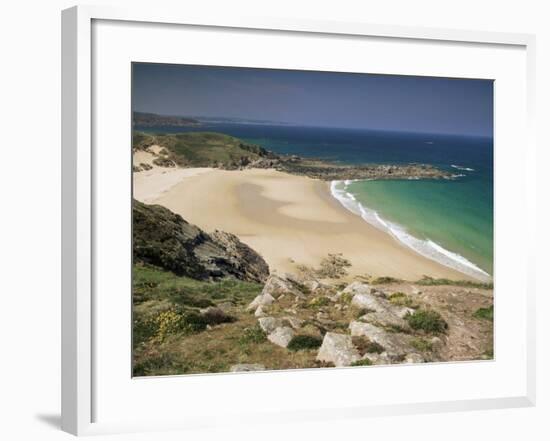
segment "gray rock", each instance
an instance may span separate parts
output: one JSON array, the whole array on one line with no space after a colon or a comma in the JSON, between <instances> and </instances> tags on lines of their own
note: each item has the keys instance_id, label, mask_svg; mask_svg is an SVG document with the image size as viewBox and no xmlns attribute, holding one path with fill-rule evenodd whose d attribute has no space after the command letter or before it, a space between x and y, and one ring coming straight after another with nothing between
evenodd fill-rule
<instances>
[{"instance_id":1,"label":"gray rock","mask_svg":"<svg viewBox=\"0 0 550 441\"><path fill-rule=\"evenodd\" d=\"M351 304L358 308L363 308L371 310L378 312L386 310L387 306L382 302L380 298L370 294L362 293L354 294Z\"/></svg>"},{"instance_id":2,"label":"gray rock","mask_svg":"<svg viewBox=\"0 0 550 441\"><path fill-rule=\"evenodd\" d=\"M264 306L262 305L261 305L257 307L255 313L254 312L255 317L263 317L267 316L267 314L264 310Z\"/></svg>"},{"instance_id":3,"label":"gray rock","mask_svg":"<svg viewBox=\"0 0 550 441\"><path fill-rule=\"evenodd\" d=\"M260 326L262 330L268 334L272 332L277 328L282 326L282 320L272 317L263 317L258 319L259 326Z\"/></svg>"},{"instance_id":4,"label":"gray rock","mask_svg":"<svg viewBox=\"0 0 550 441\"><path fill-rule=\"evenodd\" d=\"M384 352L379 354L375 353L368 353L363 356L362 359L369 359L372 363L374 365L387 365L392 363L392 361L387 352Z\"/></svg>"},{"instance_id":5,"label":"gray rock","mask_svg":"<svg viewBox=\"0 0 550 441\"><path fill-rule=\"evenodd\" d=\"M444 345L444 343L442 339L438 337L433 337L430 341L433 351L438 351L442 349Z\"/></svg>"},{"instance_id":6,"label":"gray rock","mask_svg":"<svg viewBox=\"0 0 550 441\"><path fill-rule=\"evenodd\" d=\"M340 294L354 294L352 295L359 294L371 294L372 289L370 285L361 282L355 281L348 285Z\"/></svg>"},{"instance_id":7,"label":"gray rock","mask_svg":"<svg viewBox=\"0 0 550 441\"><path fill-rule=\"evenodd\" d=\"M275 300L275 298L268 294L260 294L248 305L247 310L255 310L260 306L267 306L272 304Z\"/></svg>"},{"instance_id":8,"label":"gray rock","mask_svg":"<svg viewBox=\"0 0 550 441\"><path fill-rule=\"evenodd\" d=\"M380 328L369 323L365 323L357 321L352 321L349 326L352 336L364 336L377 343L383 347L390 357L398 357L414 351L408 342L409 337L406 334L392 333L387 332Z\"/></svg>"},{"instance_id":9,"label":"gray rock","mask_svg":"<svg viewBox=\"0 0 550 441\"><path fill-rule=\"evenodd\" d=\"M266 369L264 365L260 364L238 364L231 366L230 371L231 372L243 372L258 371L262 371Z\"/></svg>"},{"instance_id":10,"label":"gray rock","mask_svg":"<svg viewBox=\"0 0 550 441\"><path fill-rule=\"evenodd\" d=\"M376 325L383 326L391 326L398 327L404 329L409 329L409 325L407 321L400 317L394 314L388 310L384 309L379 312L368 313L360 317L360 320L369 323Z\"/></svg>"},{"instance_id":11,"label":"gray rock","mask_svg":"<svg viewBox=\"0 0 550 441\"><path fill-rule=\"evenodd\" d=\"M261 294L267 295L266 294L270 295L275 298L279 298L282 294L291 294L297 297L305 297L303 293L299 291L297 282L282 277L275 274L273 274L268 277Z\"/></svg>"},{"instance_id":12,"label":"gray rock","mask_svg":"<svg viewBox=\"0 0 550 441\"><path fill-rule=\"evenodd\" d=\"M286 348L294 336L295 334L293 330L289 327L284 326L276 328L273 332L268 335L268 340L275 344L284 348Z\"/></svg>"},{"instance_id":13,"label":"gray rock","mask_svg":"<svg viewBox=\"0 0 550 441\"><path fill-rule=\"evenodd\" d=\"M410 353L406 355L405 358L404 362L407 363L422 363L425 361L423 357L420 354L416 353Z\"/></svg>"},{"instance_id":14,"label":"gray rock","mask_svg":"<svg viewBox=\"0 0 550 441\"><path fill-rule=\"evenodd\" d=\"M298 329L302 327L305 321L296 317L288 316L285 317L283 317L282 320L285 321L285 320L289 323L292 328L297 329Z\"/></svg>"},{"instance_id":15,"label":"gray rock","mask_svg":"<svg viewBox=\"0 0 550 441\"><path fill-rule=\"evenodd\" d=\"M325 334L325 335L317 356L317 360L327 362L332 362L336 367L349 366L354 362L360 360L360 355L352 342L351 336L346 334L340 334L329 332Z\"/></svg>"}]
</instances>

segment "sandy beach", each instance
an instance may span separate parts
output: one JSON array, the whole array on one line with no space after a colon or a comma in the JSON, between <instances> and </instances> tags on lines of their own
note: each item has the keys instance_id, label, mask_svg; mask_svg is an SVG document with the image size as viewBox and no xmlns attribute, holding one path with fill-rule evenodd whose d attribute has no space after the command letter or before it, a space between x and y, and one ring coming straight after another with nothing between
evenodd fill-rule
<instances>
[{"instance_id":1,"label":"sandy beach","mask_svg":"<svg viewBox=\"0 0 550 441\"><path fill-rule=\"evenodd\" d=\"M343 208L330 194L329 183L304 177L291 175L272 170L254 169L231 171L204 168L174 169L156 167L151 170L134 173L134 197L146 203L155 203L165 206L206 231L223 230L234 234L262 255L269 265L272 272L294 272L297 264L316 266L327 253L340 253L351 262L350 275L390 276L408 280L418 280L424 275L454 279L472 279L466 275L422 256L402 244L388 234L373 227L357 216Z\"/></svg>"}]
</instances>

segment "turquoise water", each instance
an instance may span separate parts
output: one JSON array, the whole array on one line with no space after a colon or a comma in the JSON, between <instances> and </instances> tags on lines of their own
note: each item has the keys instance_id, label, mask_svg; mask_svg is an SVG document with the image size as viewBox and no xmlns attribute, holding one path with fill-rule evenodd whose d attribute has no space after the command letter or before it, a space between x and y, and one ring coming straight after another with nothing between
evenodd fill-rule
<instances>
[{"instance_id":1,"label":"turquoise water","mask_svg":"<svg viewBox=\"0 0 550 441\"><path fill-rule=\"evenodd\" d=\"M491 138L478 138L444 135L306 127L235 124L209 124L198 128L148 129L148 131L178 132L187 131L215 131L235 136L279 153L321 158L348 164L381 163L388 164L427 163L452 172L457 176L455 180L433 180L333 182L332 193L345 207L425 256L474 276L482 276L493 273L493 143Z\"/></svg>"},{"instance_id":2,"label":"turquoise water","mask_svg":"<svg viewBox=\"0 0 550 441\"><path fill-rule=\"evenodd\" d=\"M362 205L378 212L382 219L404 227L409 234L424 241L430 241L465 258L489 274L493 272L493 239L492 206L486 203L486 198L479 196L480 185L475 178L465 178L454 181L372 181L354 182L347 186L347 191L353 195Z\"/></svg>"}]
</instances>

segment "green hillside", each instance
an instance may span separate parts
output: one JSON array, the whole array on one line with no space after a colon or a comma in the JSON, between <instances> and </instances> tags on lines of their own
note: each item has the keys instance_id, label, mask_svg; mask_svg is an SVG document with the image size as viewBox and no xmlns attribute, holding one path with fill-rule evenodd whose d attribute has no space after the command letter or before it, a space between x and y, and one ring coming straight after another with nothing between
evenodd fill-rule
<instances>
[{"instance_id":1,"label":"green hillside","mask_svg":"<svg viewBox=\"0 0 550 441\"><path fill-rule=\"evenodd\" d=\"M133 148L142 149L152 145L158 145L166 148L170 153L173 160L181 166L192 166L199 167L214 166L233 167L244 166L259 159L272 157L271 153L259 146L245 143L237 138L220 133L204 132L193 132L174 134L160 134L156 135L139 132L135 132L133 138Z\"/></svg>"}]
</instances>

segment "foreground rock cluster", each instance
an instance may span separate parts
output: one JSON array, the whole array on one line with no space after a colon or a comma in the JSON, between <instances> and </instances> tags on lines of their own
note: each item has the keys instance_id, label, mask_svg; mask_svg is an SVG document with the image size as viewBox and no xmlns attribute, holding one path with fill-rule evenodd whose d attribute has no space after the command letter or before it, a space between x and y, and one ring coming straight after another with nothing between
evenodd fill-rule
<instances>
[{"instance_id":1,"label":"foreground rock cluster","mask_svg":"<svg viewBox=\"0 0 550 441\"><path fill-rule=\"evenodd\" d=\"M406 363L418 363L444 360L443 351L448 339L447 322L420 299L422 292L414 288L416 299L413 294L391 293L364 282L356 281L337 288L312 279L300 279L291 275L271 275L266 282L263 291L248 305L247 310L256 316L258 324L272 344L291 350L301 349L295 342L308 343L306 349L317 348L316 360L320 366L335 366L372 365ZM410 319L415 317L428 318L427 324ZM264 366L258 365L253 370L262 370ZM234 370L248 370L236 366Z\"/></svg>"}]
</instances>

